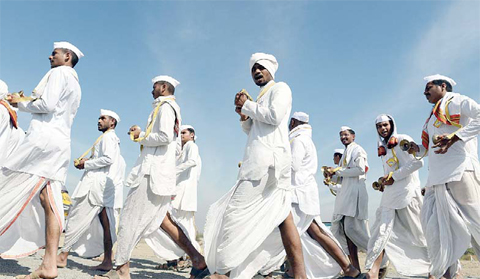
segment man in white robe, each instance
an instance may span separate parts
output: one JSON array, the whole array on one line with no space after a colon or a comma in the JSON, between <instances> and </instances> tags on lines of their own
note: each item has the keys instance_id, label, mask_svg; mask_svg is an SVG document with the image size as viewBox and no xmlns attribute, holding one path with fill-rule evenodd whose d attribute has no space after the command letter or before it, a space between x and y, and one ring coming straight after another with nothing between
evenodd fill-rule
<instances>
[{"instance_id":1,"label":"man in white robe","mask_svg":"<svg viewBox=\"0 0 480 279\"><path fill-rule=\"evenodd\" d=\"M32 113L32 119L26 136L22 144L12 152L0 173L0 242L0 257L5 258L16 258L30 255L45 246L45 254L41 266L26 278L36 277L51 278L57 277L57 269L56 260L59 238L64 226L64 222L61 189L66 179L67 170L70 159L70 132L73 121L80 103L81 91L76 72L73 68L83 55L79 49L67 42L54 43L54 49L49 58L52 69L46 74L35 89L32 96L33 100L26 100L14 95L9 95L10 103L17 104L20 111Z\"/></svg>"},{"instance_id":2,"label":"man in white robe","mask_svg":"<svg viewBox=\"0 0 480 279\"><path fill-rule=\"evenodd\" d=\"M324 172L324 176L330 178L328 182L324 179L324 184L328 186L330 189L332 194L336 196L337 191L341 188L341 177L336 176L338 175L333 175L329 176L328 172ZM339 166L341 159L343 155L344 149L334 149L333 159L334 165Z\"/></svg>"},{"instance_id":3,"label":"man in white robe","mask_svg":"<svg viewBox=\"0 0 480 279\"><path fill-rule=\"evenodd\" d=\"M8 94L8 85L4 81L0 80L0 167L5 163L7 158L16 147L23 141L25 134L23 130L19 127L17 119L17 113L16 108L12 107L5 99Z\"/></svg>"},{"instance_id":4,"label":"man in white robe","mask_svg":"<svg viewBox=\"0 0 480 279\"><path fill-rule=\"evenodd\" d=\"M336 175L342 179L342 186L337 192L334 209L331 229L335 237L341 244L344 251L348 253L351 262L356 269L360 270L358 258L358 248L364 251L367 251L368 242L370 235L368 225L368 196L365 184L366 174L368 170L367 154L361 146L354 142L355 138L355 133L350 127L342 126L340 132L340 140L345 145L345 150L338 169L329 168L328 171L331 175Z\"/></svg>"},{"instance_id":5,"label":"man in white robe","mask_svg":"<svg viewBox=\"0 0 480 279\"><path fill-rule=\"evenodd\" d=\"M371 236L369 241L366 261L367 277L371 279L379 278L380 265L384 256L388 257L395 267L396 271L404 276L419 276L428 274L429 262L426 241L423 232L420 219L420 213L423 203L420 186L418 171L423 165L423 160L417 160L414 156L402 151L400 144L403 140L414 141L408 135L398 134L394 119L390 115L382 114L377 117L375 121L378 137L378 155L383 163L385 187L381 189L383 193L379 207L376 212L376 219L371 230Z\"/></svg>"},{"instance_id":6,"label":"man in white robe","mask_svg":"<svg viewBox=\"0 0 480 279\"><path fill-rule=\"evenodd\" d=\"M285 82L275 82L274 77L278 64L274 56L262 53L254 53L250 60L250 72L254 82L261 89L256 102L243 90L235 95L235 110L240 116L240 123L243 130L248 136L244 157L239 171L237 183L229 192L211 206L208 212L204 235L206 260L211 273L229 274L230 278L252 278L261 268L265 275L279 267L273 265L271 270L263 268L272 258L280 254L284 247L296 278L306 278L300 239L291 212L291 154L288 136L288 124L292 101L292 92Z\"/></svg>"},{"instance_id":7,"label":"man in white robe","mask_svg":"<svg viewBox=\"0 0 480 279\"><path fill-rule=\"evenodd\" d=\"M312 139L312 127L308 124L309 120L308 114L301 112L295 112L292 117L289 125L290 131L289 135L292 154L292 188L293 186L292 212L295 222L300 233L307 276L309 278L333 278L338 276L343 269L344 276L357 277L361 272L351 265L346 255L338 242L327 227L323 223L320 216L320 206L318 188L315 178L317 170L317 155L316 148ZM289 269L284 277L293 277Z\"/></svg>"},{"instance_id":8,"label":"man in white robe","mask_svg":"<svg viewBox=\"0 0 480 279\"><path fill-rule=\"evenodd\" d=\"M209 274L203 256L197 251L183 231L172 219L168 211L171 206L171 202L176 190L176 182L175 159L177 143L176 139L180 131L181 118L180 109L175 100L174 91L179 82L170 76L157 76L152 80L153 86L152 94L154 99L153 110L149 116L146 131L142 132L139 126L132 126L129 131L132 140L140 144L140 154L133 168L125 181L125 185L131 189L126 199L119 223L117 247L115 258L116 270L112 270L101 276L95 276L95 278L130 278L129 264L132 252L135 247L142 238L147 237L160 227L191 257L193 266L191 273L192 277L202 278Z\"/></svg>"},{"instance_id":9,"label":"man in white robe","mask_svg":"<svg viewBox=\"0 0 480 279\"><path fill-rule=\"evenodd\" d=\"M418 156L428 156L429 169L425 195L422 210L422 224L427 243L428 251L431 263L430 272L432 278L455 278L459 272L459 259L471 243L476 254L480 256L480 166L478 160L478 151L477 136L480 131L480 107L477 102L466 96L453 92L452 88L456 85L455 81L448 77L440 75L434 75L423 78L426 82L424 94L428 102L435 105L425 124L422 136L422 145L414 145L409 152L414 152Z\"/></svg>"},{"instance_id":10,"label":"man in white robe","mask_svg":"<svg viewBox=\"0 0 480 279\"><path fill-rule=\"evenodd\" d=\"M112 248L116 240L116 220L114 215L117 188L123 188L123 183L126 165L120 151L120 141L115 132L115 128L120 121L120 117L115 112L102 109L97 123L98 129L103 134L95 141L90 158L76 159L75 168L85 171L72 196L73 204L67 219L64 244L57 258L57 266L64 268L67 264L67 259L70 249L82 257L91 258L104 253L104 257L102 263L92 269L107 271L113 269L112 258ZM90 153L90 149L86 153Z\"/></svg>"},{"instance_id":11,"label":"man in white robe","mask_svg":"<svg viewBox=\"0 0 480 279\"><path fill-rule=\"evenodd\" d=\"M194 128L189 125L182 125L180 129L181 131L181 152L177 158L176 175L176 195L172 202L172 208L170 212L172 218L182 229L197 250L200 251L200 246L196 240L196 236L197 232L195 222L195 213L197 210L197 186L201 171L202 164L197 144L195 142L197 137ZM180 259L185 253L169 236L167 233L160 228L160 229L146 238L146 242L153 250L158 257L168 262L160 265L160 269L184 269L190 264L184 259Z\"/></svg>"}]
</instances>

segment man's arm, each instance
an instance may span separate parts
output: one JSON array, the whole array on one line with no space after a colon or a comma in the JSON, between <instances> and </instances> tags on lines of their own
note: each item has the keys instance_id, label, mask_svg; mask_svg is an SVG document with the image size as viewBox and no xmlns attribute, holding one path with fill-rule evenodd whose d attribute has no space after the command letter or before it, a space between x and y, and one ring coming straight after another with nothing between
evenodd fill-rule
<instances>
[{"instance_id":1,"label":"man's arm","mask_svg":"<svg viewBox=\"0 0 480 279\"><path fill-rule=\"evenodd\" d=\"M118 151L118 144L114 141L113 137L109 136L107 133L100 142L99 150L104 151L99 153L103 155L96 158L85 161L84 165L84 169L88 170L97 169L109 166L113 163L113 159Z\"/></svg>"},{"instance_id":2,"label":"man's arm","mask_svg":"<svg viewBox=\"0 0 480 279\"><path fill-rule=\"evenodd\" d=\"M159 121L159 129L155 131L155 123L149 135L139 142L141 145L148 146L156 146L167 145L174 140L175 113L173 108L168 104L164 103L160 108L157 117L155 121ZM146 134L143 132L139 135L142 137Z\"/></svg>"},{"instance_id":3,"label":"man's arm","mask_svg":"<svg viewBox=\"0 0 480 279\"><path fill-rule=\"evenodd\" d=\"M181 173L186 171L191 168L196 166L198 163L197 159L198 161L199 155L198 148L199 147L194 144L192 144L187 147L187 150L183 150L186 151L186 156L187 160L183 163L179 164L176 168L176 171L177 175L181 174Z\"/></svg>"},{"instance_id":4,"label":"man's arm","mask_svg":"<svg viewBox=\"0 0 480 279\"><path fill-rule=\"evenodd\" d=\"M302 143L300 138L297 137L292 141L291 146L291 151L292 161L291 165L292 171L296 172L300 170L303 159L305 157L305 153L306 153L304 144Z\"/></svg>"},{"instance_id":5,"label":"man's arm","mask_svg":"<svg viewBox=\"0 0 480 279\"><path fill-rule=\"evenodd\" d=\"M354 166L350 168L344 167L336 172L337 175L343 177L356 177L365 174L366 164L366 159L363 157L359 157L354 160Z\"/></svg>"},{"instance_id":6,"label":"man's arm","mask_svg":"<svg viewBox=\"0 0 480 279\"><path fill-rule=\"evenodd\" d=\"M239 122L241 123L242 130L248 135L251 129L253 122L251 118L249 118L244 121Z\"/></svg>"},{"instance_id":7,"label":"man's arm","mask_svg":"<svg viewBox=\"0 0 480 279\"><path fill-rule=\"evenodd\" d=\"M272 100L271 104L267 107L257 103L249 100L245 101L241 110L242 114L246 115L253 119L267 124L274 125L279 125L284 118L288 111L291 106L292 100L292 94L290 88L284 83L276 84L272 90L271 96Z\"/></svg>"},{"instance_id":8,"label":"man's arm","mask_svg":"<svg viewBox=\"0 0 480 279\"><path fill-rule=\"evenodd\" d=\"M423 167L423 160L419 160L415 159L412 155L409 155L409 161L398 169L394 171L392 177L394 181L402 180L403 179L410 175L414 172L418 170L422 167ZM409 137L405 137L408 141L412 142L414 140L413 139Z\"/></svg>"},{"instance_id":9,"label":"man's arm","mask_svg":"<svg viewBox=\"0 0 480 279\"><path fill-rule=\"evenodd\" d=\"M41 97L37 99L32 101L27 101L18 103L18 110L31 113L49 113L53 111L60 98L62 92L66 83L66 77L60 69L52 71L50 75L44 91Z\"/></svg>"},{"instance_id":10,"label":"man's arm","mask_svg":"<svg viewBox=\"0 0 480 279\"><path fill-rule=\"evenodd\" d=\"M479 104L470 98L466 97L461 104L461 117L466 116L472 120L465 126L456 133L456 136L462 141L466 142L476 137L480 132L480 108Z\"/></svg>"}]
</instances>

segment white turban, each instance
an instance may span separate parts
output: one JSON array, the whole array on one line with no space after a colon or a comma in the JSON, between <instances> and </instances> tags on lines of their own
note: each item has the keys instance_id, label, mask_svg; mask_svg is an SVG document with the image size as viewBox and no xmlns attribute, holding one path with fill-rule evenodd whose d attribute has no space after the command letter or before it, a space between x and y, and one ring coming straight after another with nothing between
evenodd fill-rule
<instances>
[{"instance_id":1,"label":"white turban","mask_svg":"<svg viewBox=\"0 0 480 279\"><path fill-rule=\"evenodd\" d=\"M102 115L105 116L109 116L113 118L117 121L117 125L119 121L120 123L120 118L117 113L114 112L110 110L107 110L101 109L100 112L101 117Z\"/></svg>"},{"instance_id":2,"label":"white turban","mask_svg":"<svg viewBox=\"0 0 480 279\"><path fill-rule=\"evenodd\" d=\"M159 75L161 76L157 76L152 79L152 83L155 84L157 82L164 81L169 82L175 89L180 83L180 82L173 78L169 76L165 75Z\"/></svg>"},{"instance_id":3,"label":"white turban","mask_svg":"<svg viewBox=\"0 0 480 279\"><path fill-rule=\"evenodd\" d=\"M338 153L343 155L344 151L344 149L334 149L334 154Z\"/></svg>"},{"instance_id":4,"label":"white turban","mask_svg":"<svg viewBox=\"0 0 480 279\"><path fill-rule=\"evenodd\" d=\"M294 112L293 116L291 117L294 119L304 122L308 123L309 121L309 115L303 112Z\"/></svg>"},{"instance_id":5,"label":"white turban","mask_svg":"<svg viewBox=\"0 0 480 279\"><path fill-rule=\"evenodd\" d=\"M275 75L275 74L278 68L278 63L276 59L273 55L262 53L253 53L251 57L249 62L250 68L250 72L255 63L257 63L261 65L267 69L274 79Z\"/></svg>"},{"instance_id":6,"label":"white turban","mask_svg":"<svg viewBox=\"0 0 480 279\"><path fill-rule=\"evenodd\" d=\"M84 55L77 47L72 44L68 42L54 42L54 44L53 48L55 49L59 48L68 49L72 51L77 55L78 59L82 58Z\"/></svg>"},{"instance_id":7,"label":"white turban","mask_svg":"<svg viewBox=\"0 0 480 279\"><path fill-rule=\"evenodd\" d=\"M444 80L448 81L451 85L451 86L455 86L456 84L456 83L453 79L443 75L437 74L433 75L432 75L425 77L424 76L424 80L428 83L432 81L439 80Z\"/></svg>"},{"instance_id":8,"label":"white turban","mask_svg":"<svg viewBox=\"0 0 480 279\"><path fill-rule=\"evenodd\" d=\"M375 120L375 124L377 124L381 122L384 122L392 120L387 114L382 114L378 116L377 117Z\"/></svg>"},{"instance_id":9,"label":"white turban","mask_svg":"<svg viewBox=\"0 0 480 279\"><path fill-rule=\"evenodd\" d=\"M347 126L342 126L340 129L340 133L341 132L348 130L354 130L349 127Z\"/></svg>"},{"instance_id":10,"label":"white turban","mask_svg":"<svg viewBox=\"0 0 480 279\"><path fill-rule=\"evenodd\" d=\"M0 99L2 99L9 93L8 88L8 86L4 81L0 80Z\"/></svg>"}]
</instances>

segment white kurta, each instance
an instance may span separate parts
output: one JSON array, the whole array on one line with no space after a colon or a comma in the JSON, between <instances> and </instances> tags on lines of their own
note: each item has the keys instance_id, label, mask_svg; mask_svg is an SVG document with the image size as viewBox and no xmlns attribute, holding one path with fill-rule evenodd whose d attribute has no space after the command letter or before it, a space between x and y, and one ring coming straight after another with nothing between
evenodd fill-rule
<instances>
[{"instance_id":1,"label":"white kurta","mask_svg":"<svg viewBox=\"0 0 480 279\"><path fill-rule=\"evenodd\" d=\"M49 198L60 226L60 230L63 230L63 213L61 187L65 180L68 164L70 160L70 133L72 123L80 103L81 91L77 75L74 69L66 66L61 66L52 69L47 73L48 81L40 87L36 94L41 97L33 101L18 103L19 110L32 113L32 119L24 141L9 157L0 177L0 229L0 244L9 243L8 247L2 246L0 250L2 257L16 257L27 256L45 245L45 233L44 210L40 203L39 193L46 186Z\"/></svg>"},{"instance_id":2,"label":"white kurta","mask_svg":"<svg viewBox=\"0 0 480 279\"><path fill-rule=\"evenodd\" d=\"M342 186L337 191L332 221L332 232L342 245L344 250L348 251L346 236L360 249L366 251L370 234L368 226L368 196L365 183L366 173L368 169L367 154L363 148L354 142L347 146L341 159L340 167L342 168L335 173L342 178Z\"/></svg>"},{"instance_id":3,"label":"white kurta","mask_svg":"<svg viewBox=\"0 0 480 279\"><path fill-rule=\"evenodd\" d=\"M131 189L125 202L125 206L120 217L118 235L117 252L115 258L116 265L123 265L129 261L132 251L140 240L158 230L166 215L171 205L171 196L175 195L175 157L177 144L176 139L178 135L174 130L179 128L181 123L180 109L172 96L161 97L156 99L153 103L154 109L162 100L169 100L160 107L151 132L147 137L139 142L143 147L134 167L128 177L126 183ZM151 122L155 111L151 111L147 125ZM140 136L144 137L143 131Z\"/></svg>"},{"instance_id":4,"label":"white kurta","mask_svg":"<svg viewBox=\"0 0 480 279\"><path fill-rule=\"evenodd\" d=\"M447 100L451 99L448 109L451 116L460 115L460 124L464 127L460 129L453 126L439 123L434 114L427 123L427 130L430 138L428 151L429 165L429 173L426 185L427 189L425 195L424 205L422 209L422 224L426 237L431 264L430 273L437 278L441 277L449 267L455 267L449 271L454 274L456 272L457 262L471 243L476 251L476 253L480 252L480 209L480 197L478 193L480 170L480 165L478 161L478 151L477 136L480 131L480 106L473 100L459 93L447 93L441 100L440 108L445 112L445 105ZM438 134L451 133L455 132L460 139L448 149L447 154L434 154L432 136ZM425 149L422 145L419 154L424 154Z\"/></svg>"},{"instance_id":5,"label":"white kurta","mask_svg":"<svg viewBox=\"0 0 480 279\"><path fill-rule=\"evenodd\" d=\"M114 129L104 133L102 139L95 145L93 155L84 163L85 171L72 196L73 204L67 219L67 225L65 233L65 243L62 251L68 251L72 249L79 255L85 257L94 257L99 255L104 252L103 237L103 228L100 222L98 215L105 207L109 221L112 243L116 243L116 221L114 217L114 206L116 205L118 189L123 189L123 183L125 172L125 162L120 152L120 141L116 135Z\"/></svg>"},{"instance_id":6,"label":"white kurta","mask_svg":"<svg viewBox=\"0 0 480 279\"><path fill-rule=\"evenodd\" d=\"M208 212L204 235L205 239L205 258L210 272L216 272L224 274L230 271L230 278L251 278L273 257L281 253L283 246L278 227L286 218L291 211L291 200L289 190L291 182L290 171L291 159L288 135L288 117L291 110L292 96L291 91L287 84L280 82L269 88L263 96L257 102L246 101L242 109L243 114L249 116L249 119L241 123L244 131L248 136L243 163L240 169L237 182L231 190L218 201L211 206Z\"/></svg>"},{"instance_id":7,"label":"white kurta","mask_svg":"<svg viewBox=\"0 0 480 279\"><path fill-rule=\"evenodd\" d=\"M22 142L25 136L24 131L20 127L16 128L13 125L10 118L11 118L7 108L0 104L0 167L4 165L8 156L10 155L12 151L16 149L18 145Z\"/></svg>"},{"instance_id":8,"label":"white kurta","mask_svg":"<svg viewBox=\"0 0 480 279\"><path fill-rule=\"evenodd\" d=\"M425 238L420 221L420 210L423 204L423 199L420 192L420 183L418 171L423 165L423 161L416 159L411 155L401 150L398 144L391 149L387 148L388 139L379 138L379 145L386 149L386 155L381 156L385 175L393 173L394 184L385 187L379 207L376 213L376 219L371 231L372 235L369 241L366 262L366 269L371 269L374 262L383 251L393 264L398 272L405 276L413 276L424 275L428 273L429 261ZM400 142L405 139L412 142L409 136L396 133L396 127L394 123L392 136Z\"/></svg>"}]
</instances>

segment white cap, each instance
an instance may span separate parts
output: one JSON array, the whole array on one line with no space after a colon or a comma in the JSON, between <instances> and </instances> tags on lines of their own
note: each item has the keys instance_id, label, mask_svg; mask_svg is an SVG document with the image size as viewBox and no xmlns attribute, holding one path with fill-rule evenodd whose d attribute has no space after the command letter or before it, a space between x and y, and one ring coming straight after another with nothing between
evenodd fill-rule
<instances>
[{"instance_id":1,"label":"white cap","mask_svg":"<svg viewBox=\"0 0 480 279\"><path fill-rule=\"evenodd\" d=\"M260 64L268 70L274 79L274 77L276 72L278 68L278 63L276 59L273 55L262 53L253 53L251 57L249 62L250 68L250 72L255 63L256 63Z\"/></svg>"},{"instance_id":2,"label":"white cap","mask_svg":"<svg viewBox=\"0 0 480 279\"><path fill-rule=\"evenodd\" d=\"M78 59L82 58L84 55L77 47L72 44L68 42L54 42L54 46L53 47L54 49L61 48L68 49L72 51L77 55Z\"/></svg>"},{"instance_id":3,"label":"white cap","mask_svg":"<svg viewBox=\"0 0 480 279\"><path fill-rule=\"evenodd\" d=\"M194 139L197 140L198 140L198 137L195 130L193 126L189 125L181 125L180 127L180 131L182 131L186 129L190 129L194 130L195 135Z\"/></svg>"},{"instance_id":4,"label":"white cap","mask_svg":"<svg viewBox=\"0 0 480 279\"><path fill-rule=\"evenodd\" d=\"M291 117L294 119L304 122L308 123L309 121L309 115L303 112L294 112L293 116Z\"/></svg>"},{"instance_id":5,"label":"white cap","mask_svg":"<svg viewBox=\"0 0 480 279\"><path fill-rule=\"evenodd\" d=\"M334 149L334 154L338 153L343 155L344 151L344 149Z\"/></svg>"},{"instance_id":6,"label":"white cap","mask_svg":"<svg viewBox=\"0 0 480 279\"><path fill-rule=\"evenodd\" d=\"M159 75L161 76L157 76L152 79L152 83L155 84L157 82L164 81L169 82L175 89L180 83L180 82L173 78L169 76L163 75Z\"/></svg>"},{"instance_id":7,"label":"white cap","mask_svg":"<svg viewBox=\"0 0 480 279\"><path fill-rule=\"evenodd\" d=\"M451 78L443 75L437 74L433 75L432 75L425 77L424 76L424 80L428 83L432 81L439 80L444 80L448 81L451 85L451 86L455 86L456 84L456 82Z\"/></svg>"},{"instance_id":8,"label":"white cap","mask_svg":"<svg viewBox=\"0 0 480 279\"><path fill-rule=\"evenodd\" d=\"M119 121L120 123L120 118L117 113L114 112L110 110L101 109L100 112L101 117L102 115L105 116L109 116L113 118L117 121L117 125Z\"/></svg>"},{"instance_id":9,"label":"white cap","mask_svg":"<svg viewBox=\"0 0 480 279\"><path fill-rule=\"evenodd\" d=\"M0 80L0 99L2 99L9 93L8 88L8 86L4 81Z\"/></svg>"},{"instance_id":10,"label":"white cap","mask_svg":"<svg viewBox=\"0 0 480 279\"><path fill-rule=\"evenodd\" d=\"M340 133L341 132L348 130L354 130L349 127L347 126L342 126L340 129Z\"/></svg>"},{"instance_id":11,"label":"white cap","mask_svg":"<svg viewBox=\"0 0 480 279\"><path fill-rule=\"evenodd\" d=\"M378 116L377 117L375 120L375 124L377 124L381 122L384 122L392 120L387 114L382 114Z\"/></svg>"}]
</instances>

